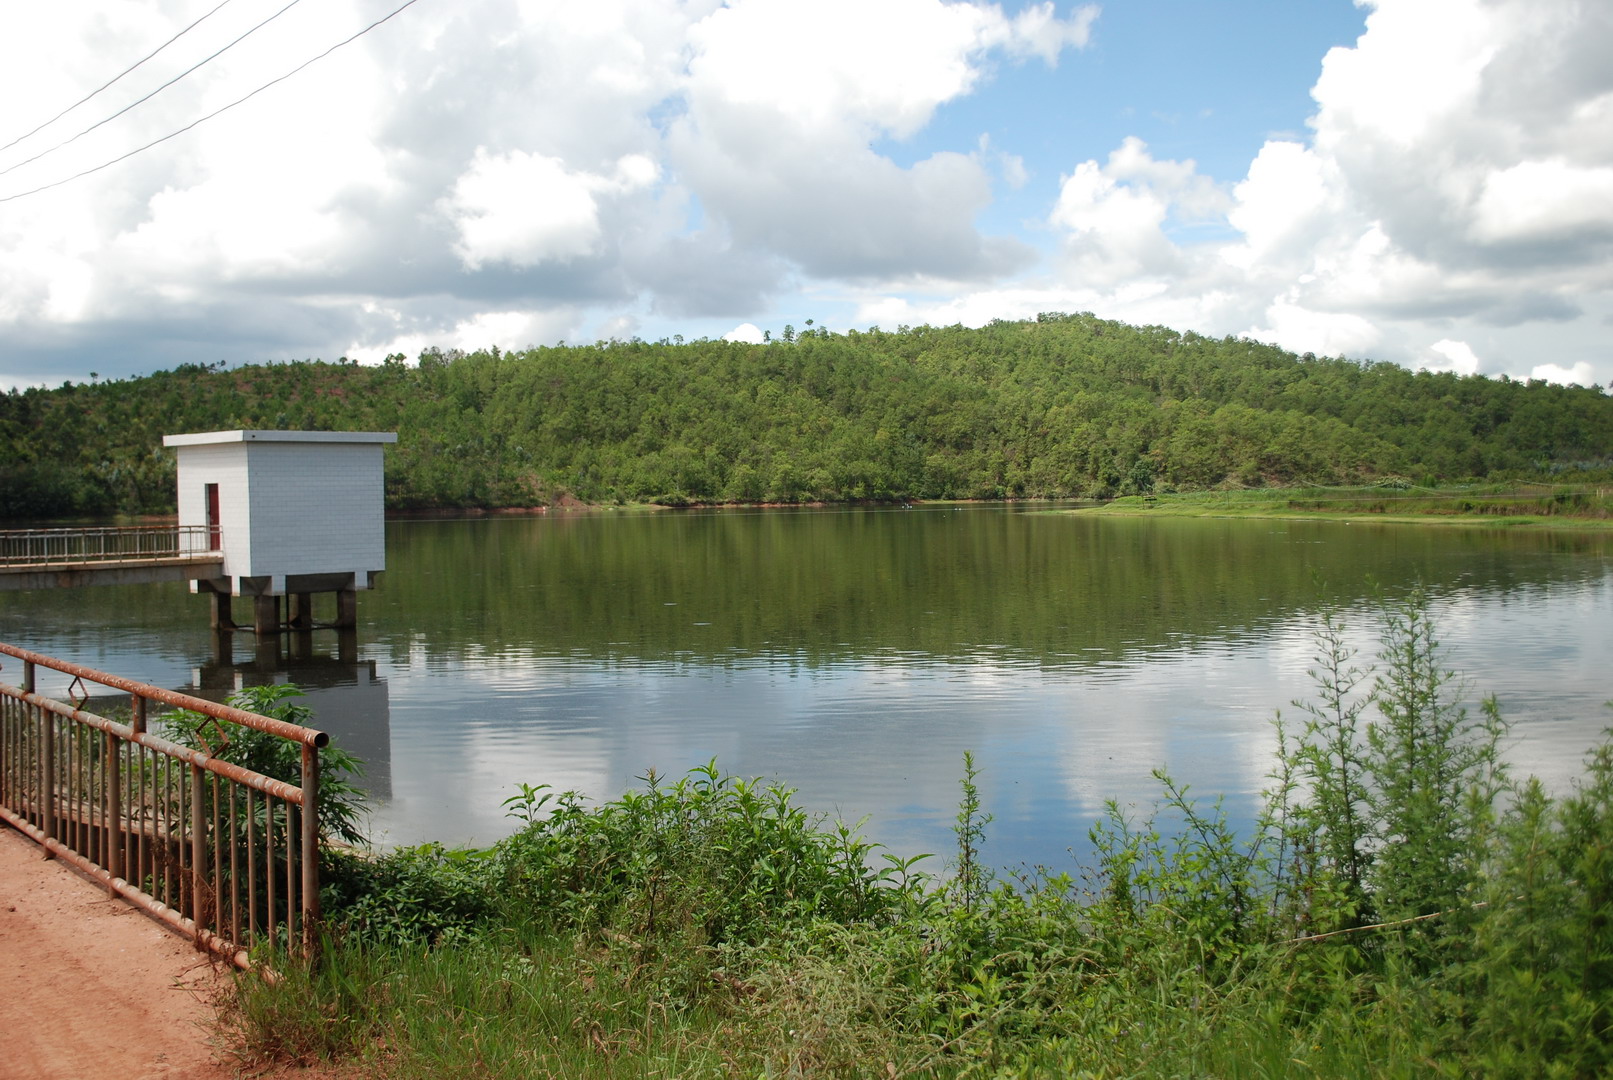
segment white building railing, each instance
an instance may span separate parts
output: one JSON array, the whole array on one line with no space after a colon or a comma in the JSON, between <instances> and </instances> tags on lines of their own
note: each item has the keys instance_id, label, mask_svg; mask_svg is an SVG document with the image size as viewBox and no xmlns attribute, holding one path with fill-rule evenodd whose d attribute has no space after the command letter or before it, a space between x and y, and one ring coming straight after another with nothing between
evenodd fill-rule
<instances>
[{"instance_id":1,"label":"white building railing","mask_svg":"<svg viewBox=\"0 0 1613 1080\"><path fill-rule=\"evenodd\" d=\"M216 534L204 526L151 525L145 526L0 530L0 567L61 565L68 564L141 562L204 555L218 550Z\"/></svg>"}]
</instances>

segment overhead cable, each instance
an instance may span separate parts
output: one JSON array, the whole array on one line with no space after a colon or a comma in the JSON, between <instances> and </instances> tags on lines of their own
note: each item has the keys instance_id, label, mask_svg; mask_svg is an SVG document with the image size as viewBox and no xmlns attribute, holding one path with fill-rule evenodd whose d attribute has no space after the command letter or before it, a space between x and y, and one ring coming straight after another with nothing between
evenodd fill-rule
<instances>
[{"instance_id":1,"label":"overhead cable","mask_svg":"<svg viewBox=\"0 0 1613 1080\"><path fill-rule=\"evenodd\" d=\"M290 0L287 4L224 46L135 101L65 140L38 153L31 157L0 170L0 177L65 147L84 135L115 119L148 100L211 61L287 11L302 0Z\"/></svg>"},{"instance_id":2,"label":"overhead cable","mask_svg":"<svg viewBox=\"0 0 1613 1080\"><path fill-rule=\"evenodd\" d=\"M381 18L282 75L261 86L240 98L225 105L179 129L96 166L86 169L57 181L9 196L0 197L0 203L9 202L61 186L72 181L103 170L180 135L217 116L249 100L265 90L295 75L307 67L363 36L415 4L420 0L407 1Z\"/></svg>"},{"instance_id":3,"label":"overhead cable","mask_svg":"<svg viewBox=\"0 0 1613 1080\"><path fill-rule=\"evenodd\" d=\"M0 147L0 152L7 150L37 133L92 99L134 71L233 0L221 0L218 4L181 30L151 52L98 88L31 130Z\"/></svg>"}]
</instances>

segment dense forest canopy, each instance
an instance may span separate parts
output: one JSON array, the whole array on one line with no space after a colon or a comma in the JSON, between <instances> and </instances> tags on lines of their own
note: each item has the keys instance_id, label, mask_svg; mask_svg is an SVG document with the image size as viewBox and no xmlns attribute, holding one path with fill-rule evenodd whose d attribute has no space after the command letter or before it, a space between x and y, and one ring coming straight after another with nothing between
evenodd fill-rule
<instances>
[{"instance_id":1,"label":"dense forest canopy","mask_svg":"<svg viewBox=\"0 0 1613 1080\"><path fill-rule=\"evenodd\" d=\"M1613 478L1613 398L1599 389L1413 371L1392 364L1300 356L1260 343L1050 312L1033 321L836 333L813 329L764 344L634 341L465 354L428 349L412 367L400 354L370 368L345 361L178 368L132 379L0 394L0 516L12 520L173 510L175 462L160 442L164 433L244 428L397 431L400 442L386 454L387 503L392 508L535 506L559 501L660 503L1101 496L1153 490L1373 481L1392 476L1434 481Z\"/></svg>"}]
</instances>

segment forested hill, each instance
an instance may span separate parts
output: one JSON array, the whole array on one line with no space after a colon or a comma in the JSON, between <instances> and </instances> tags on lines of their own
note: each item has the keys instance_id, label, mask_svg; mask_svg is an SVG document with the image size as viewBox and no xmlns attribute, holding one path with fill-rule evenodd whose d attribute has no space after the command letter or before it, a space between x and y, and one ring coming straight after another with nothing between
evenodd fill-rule
<instances>
[{"instance_id":1,"label":"forested hill","mask_svg":"<svg viewBox=\"0 0 1613 1080\"><path fill-rule=\"evenodd\" d=\"M241 428L396 430L400 441L387 452L387 504L396 508L531 506L562 500L688 502L1096 496L1150 489L1369 481L1390 476L1438 480L1613 477L1613 399L1599 389L1409 371L1396 365L1301 356L1251 341L1129 326L1084 315L1048 314L1033 322L832 334L813 330L768 344L633 342L459 355L428 350L414 366L398 356L378 368L316 361L221 368L190 365L140 378L0 394L0 515L11 520L173 509L173 459L160 445L164 433Z\"/></svg>"}]
</instances>

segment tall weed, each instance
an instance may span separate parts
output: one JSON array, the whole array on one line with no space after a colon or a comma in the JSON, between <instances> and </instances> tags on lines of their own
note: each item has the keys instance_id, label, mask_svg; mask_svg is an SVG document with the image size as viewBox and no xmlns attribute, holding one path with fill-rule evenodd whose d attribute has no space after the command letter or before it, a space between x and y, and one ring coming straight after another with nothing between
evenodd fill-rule
<instances>
[{"instance_id":1,"label":"tall weed","mask_svg":"<svg viewBox=\"0 0 1613 1080\"><path fill-rule=\"evenodd\" d=\"M1573 794L1554 803L1533 779L1522 787L1514 807L1502 823L1488 887L1488 909L1476 927L1472 961L1452 973L1456 991L1469 1006L1467 1035L1485 1074L1497 1076L1604 1076L1613 1074L1613 734L1589 755L1586 776Z\"/></svg>"},{"instance_id":2,"label":"tall weed","mask_svg":"<svg viewBox=\"0 0 1613 1080\"><path fill-rule=\"evenodd\" d=\"M1327 612L1317 636L1316 679L1319 701L1298 704L1307 720L1292 744L1284 746L1282 764L1296 786L1285 812L1268 816L1270 826L1281 831L1280 845L1296 853L1274 883L1289 905L1293 921L1309 934L1332 933L1382 921L1399 922L1440 913L1440 920L1418 923L1414 935L1437 938L1464 922L1460 913L1477 901L1481 858L1493 834L1497 802L1508 789L1500 747L1508 728L1493 697L1485 700L1477 719L1458 703L1461 685L1445 662L1425 596L1417 593L1404 602L1381 607L1379 665L1357 666L1336 613Z\"/></svg>"}]
</instances>

